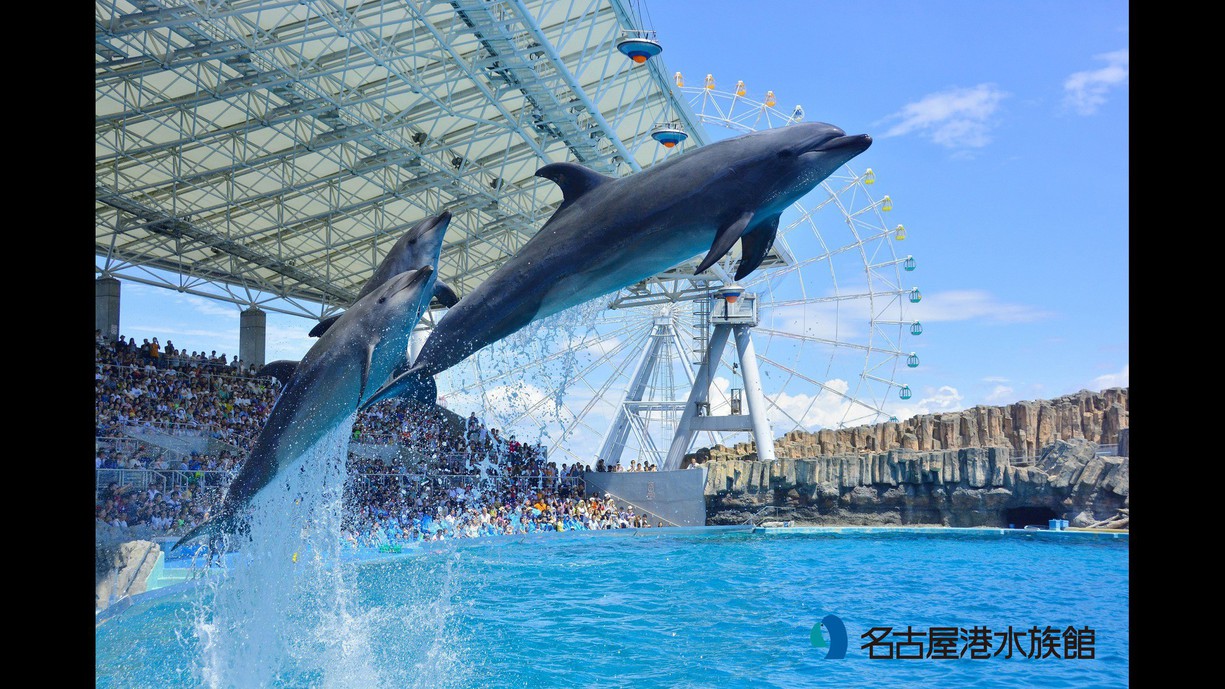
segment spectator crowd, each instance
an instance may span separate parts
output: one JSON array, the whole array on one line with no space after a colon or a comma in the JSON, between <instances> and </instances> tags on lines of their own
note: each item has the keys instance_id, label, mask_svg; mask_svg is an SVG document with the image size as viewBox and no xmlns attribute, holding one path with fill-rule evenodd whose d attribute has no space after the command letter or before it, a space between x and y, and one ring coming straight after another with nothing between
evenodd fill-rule
<instances>
[{"instance_id":1,"label":"spectator crowd","mask_svg":"<svg viewBox=\"0 0 1225 689\"><path fill-rule=\"evenodd\" d=\"M353 444L398 446L394 453L358 453L350 446L344 539L362 547L395 547L411 542L505 534L652 527L646 517L618 507L610 496L584 496L581 474L585 471L654 471L654 465L634 461L626 468L550 462L540 444L528 444L488 426L472 412L466 420L438 407L427 410L387 401L362 412L353 423ZM109 342L96 332L96 471L101 485L96 500L96 520L119 528L146 526L158 534L179 535L202 523L223 498L225 482L234 475L274 406L283 385L224 354L180 351L168 339L163 347L156 337L137 345L134 337ZM213 452L175 453L139 440L144 431L212 438L228 449ZM143 470L147 472L179 472L173 486L155 481L134 482L104 470Z\"/></svg>"}]
</instances>

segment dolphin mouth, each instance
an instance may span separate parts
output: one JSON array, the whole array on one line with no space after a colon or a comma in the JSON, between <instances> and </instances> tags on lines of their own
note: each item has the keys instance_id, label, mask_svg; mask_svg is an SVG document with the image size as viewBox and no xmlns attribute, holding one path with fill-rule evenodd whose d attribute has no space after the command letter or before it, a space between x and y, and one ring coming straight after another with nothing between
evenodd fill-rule
<instances>
[{"instance_id":1,"label":"dolphin mouth","mask_svg":"<svg viewBox=\"0 0 1225 689\"><path fill-rule=\"evenodd\" d=\"M413 288L427 280L434 272L434 267L427 265L411 271L406 271L395 278L399 283L383 296L384 299L390 296ZM407 274L411 272L411 276Z\"/></svg>"},{"instance_id":2,"label":"dolphin mouth","mask_svg":"<svg viewBox=\"0 0 1225 689\"><path fill-rule=\"evenodd\" d=\"M441 226L447 225L452 217L450 210L444 210L441 214L431 219L431 221L417 228L415 232L411 235L410 239L417 240L425 236L430 232Z\"/></svg>"},{"instance_id":3,"label":"dolphin mouth","mask_svg":"<svg viewBox=\"0 0 1225 689\"><path fill-rule=\"evenodd\" d=\"M418 269L407 283L406 287L414 286L426 280L434 272L434 268L428 264Z\"/></svg>"},{"instance_id":4,"label":"dolphin mouth","mask_svg":"<svg viewBox=\"0 0 1225 689\"><path fill-rule=\"evenodd\" d=\"M871 135L863 134L857 135L846 135L836 136L826 139L806 152L825 152L843 149L852 149L857 153L867 149L872 143Z\"/></svg>"}]
</instances>

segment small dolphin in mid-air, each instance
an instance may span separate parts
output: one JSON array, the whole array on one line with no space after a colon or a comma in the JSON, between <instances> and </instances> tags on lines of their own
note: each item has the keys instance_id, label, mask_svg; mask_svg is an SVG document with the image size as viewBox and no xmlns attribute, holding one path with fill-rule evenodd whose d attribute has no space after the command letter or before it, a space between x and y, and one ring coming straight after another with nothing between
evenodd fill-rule
<instances>
[{"instance_id":1,"label":"small dolphin in mid-air","mask_svg":"<svg viewBox=\"0 0 1225 689\"><path fill-rule=\"evenodd\" d=\"M171 550L206 533L236 530L243 508L281 473L364 404L383 381L404 362L411 333L434 296L435 264L441 249L442 232L430 237L433 246L421 251L421 259L430 263L401 273L380 284L346 310L309 350L287 381L251 451L231 483L216 515L178 540Z\"/></svg>"},{"instance_id":2,"label":"small dolphin in mid-air","mask_svg":"<svg viewBox=\"0 0 1225 689\"><path fill-rule=\"evenodd\" d=\"M444 210L440 215L428 217L415 224L392 246L370 279L366 282L355 301L359 300L397 274L424 266L437 264L442 246L442 240L453 214ZM256 376L274 376L282 385L288 382L300 362L293 360L275 360L262 366ZM433 294L444 306L453 307L459 300L453 289L435 276ZM320 337L344 314L337 314L319 321L309 333L309 337Z\"/></svg>"},{"instance_id":3,"label":"small dolphin in mid-air","mask_svg":"<svg viewBox=\"0 0 1225 689\"><path fill-rule=\"evenodd\" d=\"M373 396L367 405L393 396L432 405L437 397L433 376L536 320L636 283L707 251L694 274L705 271L740 242L743 254L734 278L741 279L759 266L774 242L781 213L872 143L868 135L846 135L843 130L825 123L805 123L750 133L700 147L635 174L616 180L570 162L544 165L535 175L552 180L561 188L564 200L552 217L522 248L438 321L415 361Z\"/></svg>"},{"instance_id":4,"label":"small dolphin in mid-air","mask_svg":"<svg viewBox=\"0 0 1225 689\"><path fill-rule=\"evenodd\" d=\"M442 244L433 242L434 236L441 236L446 230L452 217L448 210L438 215L423 219L410 228L392 247L357 296L357 301L397 274L436 262L437 256L430 258L429 254ZM454 290L442 280L435 278L434 295L444 306L452 307L460 300ZM308 333L312 337L319 337L340 317L338 313L322 320Z\"/></svg>"}]
</instances>

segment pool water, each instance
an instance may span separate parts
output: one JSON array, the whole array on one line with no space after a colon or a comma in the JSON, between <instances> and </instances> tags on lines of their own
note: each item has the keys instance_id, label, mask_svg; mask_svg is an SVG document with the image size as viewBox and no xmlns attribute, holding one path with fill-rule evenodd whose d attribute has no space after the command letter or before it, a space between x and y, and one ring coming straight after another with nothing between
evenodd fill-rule
<instances>
[{"instance_id":1,"label":"pool water","mask_svg":"<svg viewBox=\"0 0 1225 689\"><path fill-rule=\"evenodd\" d=\"M96 685L102 687L284 686L337 687L795 687L799 686L1118 687L1128 686L1129 539L1087 534L1045 534L953 529L871 530L772 529L751 531L661 529L453 541L347 561L291 599L275 594L286 620L277 627L223 623L216 602L236 580L221 575L148 593L97 626ZM932 650L926 636L898 637L909 626L911 632L988 629L988 657L873 659L868 653L914 655ZM252 638L218 646L215 635L272 628L282 635L264 667L208 660L219 648L234 655L268 640ZM813 645L813 628L828 614L842 619L848 641L845 659L825 659L829 647ZM1031 648L1028 630L1053 629L1036 657L1023 657ZM944 638L936 655L956 655L970 640ZM993 654L1010 627L1021 634L1012 639L1012 658ZM1079 641L1068 659L1063 631L1077 630L1066 642ZM871 629L881 643L864 650Z\"/></svg>"}]
</instances>

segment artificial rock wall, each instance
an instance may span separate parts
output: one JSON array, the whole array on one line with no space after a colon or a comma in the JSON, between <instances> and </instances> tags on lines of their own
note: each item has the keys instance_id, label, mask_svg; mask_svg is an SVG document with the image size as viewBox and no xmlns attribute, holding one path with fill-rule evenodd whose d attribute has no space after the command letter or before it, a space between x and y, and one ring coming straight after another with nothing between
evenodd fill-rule
<instances>
[{"instance_id":1,"label":"artificial rock wall","mask_svg":"<svg viewBox=\"0 0 1225 689\"><path fill-rule=\"evenodd\" d=\"M954 526L1007 526L1020 518L1020 510L1067 519L1076 527L1129 518L1129 468L1128 389L1117 388L1095 393L1087 391L1043 401L1025 401L998 407L978 407L958 412L917 416L906 421L815 432L793 431L776 440L777 462L757 462L753 443L710 448L692 456L708 470L705 491L709 524L739 524L773 505L781 518L804 524L924 524ZM1117 454L1099 452L1099 445L1118 445Z\"/></svg>"},{"instance_id":2,"label":"artificial rock wall","mask_svg":"<svg viewBox=\"0 0 1225 689\"><path fill-rule=\"evenodd\" d=\"M877 452L899 449L927 452L965 448L1008 447L1016 457L1034 457L1057 440L1083 439L1106 445L1118 443L1120 431L1128 427L1129 405L1128 388L1113 388L1098 392L1083 391L1049 400L1027 401L996 407L980 406L961 411L916 416L901 422L891 422L840 429L823 429L816 432L792 431L774 441L777 458L798 459ZM756 457L755 443L747 442L730 447L717 446L694 453L700 460L751 459Z\"/></svg>"}]
</instances>

